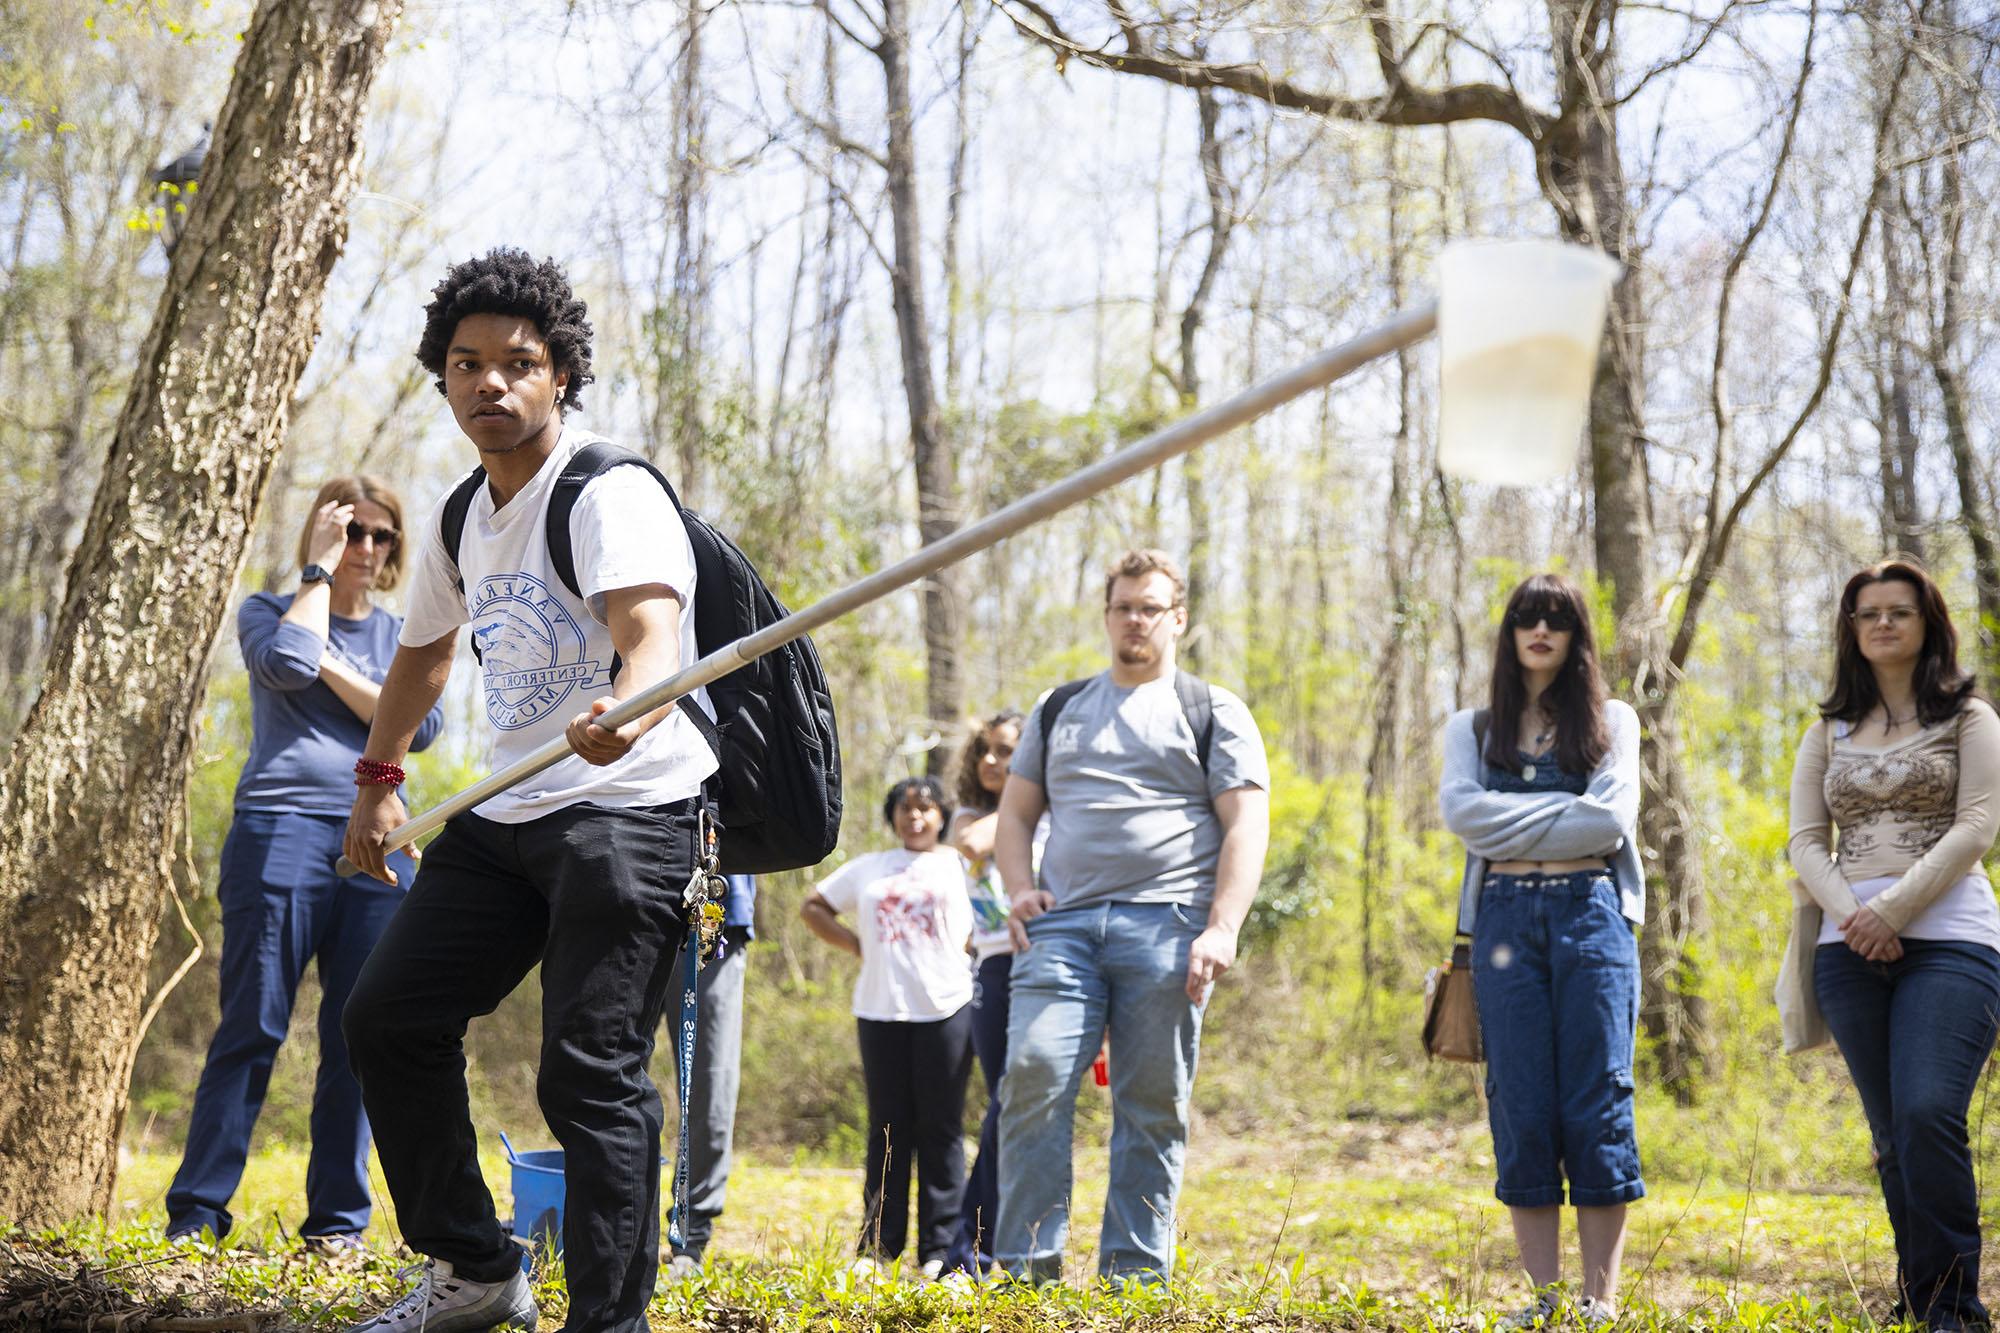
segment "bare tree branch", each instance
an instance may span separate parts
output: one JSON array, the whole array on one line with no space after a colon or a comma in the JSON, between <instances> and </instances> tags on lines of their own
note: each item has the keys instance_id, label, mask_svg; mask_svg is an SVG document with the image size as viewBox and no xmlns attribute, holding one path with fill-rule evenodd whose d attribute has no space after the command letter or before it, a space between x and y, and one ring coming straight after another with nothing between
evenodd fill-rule
<instances>
[{"instance_id":1,"label":"bare tree branch","mask_svg":"<svg viewBox=\"0 0 2000 1333\"><path fill-rule=\"evenodd\" d=\"M1226 89L1277 107L1348 120L1407 127L1485 121L1508 125L1532 140L1542 140L1558 126L1556 117L1528 105L1517 92L1491 83L1467 83L1436 89L1421 89L1408 84L1394 58L1393 46L1371 17L1379 63L1386 59L1395 76L1381 94L1356 98L1306 88L1275 76L1264 63L1213 63L1185 53L1163 52L1146 45L1118 50L1088 45L1068 33L1052 12L1037 0L995 0L1021 34L1055 52L1059 71L1072 59L1102 69L1148 77L1182 87ZM1373 9L1379 0L1366 0Z\"/></svg>"},{"instance_id":2,"label":"bare tree branch","mask_svg":"<svg viewBox=\"0 0 2000 1333\"><path fill-rule=\"evenodd\" d=\"M1707 529L1686 592L1686 599L1669 654L1677 676L1692 649L1702 609L1728 549L1729 542L1753 498L1789 452L1821 404L1829 386L1852 301L1852 293L1874 225L1890 186L1889 141L1912 57L1910 44L1905 40L1875 125L1872 184L1857 226L1835 310L1821 346L1813 390L1783 435L1766 453L1718 522ZM1722 471L1718 461L1716 486L1720 488Z\"/></svg>"},{"instance_id":3,"label":"bare tree branch","mask_svg":"<svg viewBox=\"0 0 2000 1333\"><path fill-rule=\"evenodd\" d=\"M1706 23L1693 41L1684 46L1680 54L1649 69L1622 95L1608 105L1620 107L1634 100L1656 79L1685 67L1701 56L1712 40L1739 6L1739 0L1731 0ZM1809 25L1817 23L1817 4L1814 3ZM1808 44L1811 39L1809 26Z\"/></svg>"}]
</instances>

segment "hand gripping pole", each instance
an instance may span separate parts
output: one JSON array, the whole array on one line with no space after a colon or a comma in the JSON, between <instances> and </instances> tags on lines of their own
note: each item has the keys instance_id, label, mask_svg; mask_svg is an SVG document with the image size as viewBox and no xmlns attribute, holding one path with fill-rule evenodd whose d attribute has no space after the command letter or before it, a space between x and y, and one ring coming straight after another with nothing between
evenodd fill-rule
<instances>
[{"instance_id":1,"label":"hand gripping pole","mask_svg":"<svg viewBox=\"0 0 2000 1333\"><path fill-rule=\"evenodd\" d=\"M1325 387L1378 358L1414 344L1436 330L1436 303L1429 301L1232 397L1172 424L836 592L807 607L723 647L611 708L597 721L613 730L724 676L780 646L1001 541L1076 504L1250 422L1303 395ZM397 850L571 754L567 741L559 738L393 829L384 840L385 852ZM352 875L357 869L343 856L337 873Z\"/></svg>"}]
</instances>

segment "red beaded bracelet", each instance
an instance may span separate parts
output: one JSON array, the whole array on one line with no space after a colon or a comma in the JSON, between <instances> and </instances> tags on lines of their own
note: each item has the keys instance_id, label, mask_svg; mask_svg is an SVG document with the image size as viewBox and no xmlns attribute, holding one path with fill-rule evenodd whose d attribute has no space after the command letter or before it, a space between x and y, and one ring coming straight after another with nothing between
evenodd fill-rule
<instances>
[{"instance_id":1,"label":"red beaded bracelet","mask_svg":"<svg viewBox=\"0 0 2000 1333\"><path fill-rule=\"evenodd\" d=\"M399 765L384 761L376 761L362 758L354 764L355 786L378 785L401 786L406 780L405 770Z\"/></svg>"}]
</instances>

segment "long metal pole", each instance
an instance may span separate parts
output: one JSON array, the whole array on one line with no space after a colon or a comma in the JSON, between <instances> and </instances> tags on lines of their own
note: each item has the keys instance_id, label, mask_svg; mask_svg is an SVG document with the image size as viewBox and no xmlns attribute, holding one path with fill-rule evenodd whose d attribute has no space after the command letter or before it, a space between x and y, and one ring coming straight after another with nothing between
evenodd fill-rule
<instances>
[{"instance_id":1,"label":"long metal pole","mask_svg":"<svg viewBox=\"0 0 2000 1333\"><path fill-rule=\"evenodd\" d=\"M1219 404L1191 415L922 549L908 557L758 631L721 648L606 711L598 723L612 730L710 683L794 639L1000 541L1040 521L1253 420L1298 397L1331 384L1372 361L1421 340L1436 329L1436 304L1431 302L1405 312ZM565 740L559 738L397 827L385 837L385 850L398 849L520 782L554 765L572 752ZM343 857L342 874L352 872Z\"/></svg>"}]
</instances>

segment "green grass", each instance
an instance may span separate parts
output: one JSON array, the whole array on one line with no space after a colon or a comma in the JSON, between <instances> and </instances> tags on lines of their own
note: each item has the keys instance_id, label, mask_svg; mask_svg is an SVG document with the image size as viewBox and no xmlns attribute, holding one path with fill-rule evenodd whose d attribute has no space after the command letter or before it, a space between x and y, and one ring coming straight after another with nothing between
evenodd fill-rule
<instances>
[{"instance_id":1,"label":"green grass","mask_svg":"<svg viewBox=\"0 0 2000 1333\"><path fill-rule=\"evenodd\" d=\"M859 1171L808 1163L741 1162L731 1179L729 1202L702 1278L662 1287L652 1311L655 1328L867 1330L938 1329L1435 1329L1476 1327L1479 1316L1522 1300L1503 1210L1491 1199L1480 1131L1377 1125L1344 1125L1311 1139L1276 1145L1197 1136L1182 1202L1179 1281L1171 1293L1111 1293L1083 1280L1037 1292L1002 1289L967 1299L902 1279L857 1289L844 1277L859 1212ZM1623 1327L1638 1329L1873 1329L1867 1312L1887 1306L1883 1284L1891 1269L1885 1220L1873 1195L1752 1190L1719 1181L1665 1182L1633 1210ZM157 1240L173 1155L139 1151L127 1160L109 1221L42 1237L97 1265L122 1265L156 1283L180 1273L239 1308L273 1311L292 1327L329 1330L384 1302L397 1285L393 1218L381 1208L368 1237L376 1259L332 1267L296 1258L292 1239L304 1178L304 1153L280 1143L253 1159L237 1200L238 1226L218 1257L170 1258ZM1091 1274L1103 1184L1101 1147L1081 1149L1070 1271ZM557 1328L562 1311L559 1265L542 1273L544 1328ZM504 1189L507 1167L496 1151L482 1160L489 1179Z\"/></svg>"}]
</instances>

